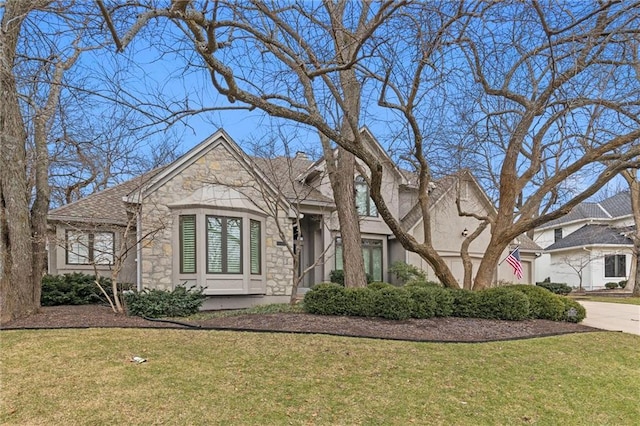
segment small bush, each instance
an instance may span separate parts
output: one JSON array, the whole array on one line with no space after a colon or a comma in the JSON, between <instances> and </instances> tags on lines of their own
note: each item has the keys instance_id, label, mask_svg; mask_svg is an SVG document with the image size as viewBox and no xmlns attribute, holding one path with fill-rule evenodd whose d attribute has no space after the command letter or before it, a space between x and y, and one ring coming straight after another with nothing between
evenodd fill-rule
<instances>
[{"instance_id":1,"label":"small bush","mask_svg":"<svg viewBox=\"0 0 640 426\"><path fill-rule=\"evenodd\" d=\"M509 287L524 294L528 297L530 306L529 305L530 318L541 319L545 319L555 321L559 321L563 318L564 308L564 304L561 299L563 296L557 295L546 289L539 286L523 285L514 285Z\"/></svg>"},{"instance_id":2,"label":"small bush","mask_svg":"<svg viewBox=\"0 0 640 426\"><path fill-rule=\"evenodd\" d=\"M452 317L472 318L477 316L478 306L478 293L470 290L458 289L460 290L449 290L453 297L453 308Z\"/></svg>"},{"instance_id":3,"label":"small bush","mask_svg":"<svg viewBox=\"0 0 640 426\"><path fill-rule=\"evenodd\" d=\"M345 296L348 302L345 306L348 306L348 311L345 315L368 317L374 317L377 315L376 304L378 300L376 294L377 290L375 290L368 288L345 288Z\"/></svg>"},{"instance_id":4,"label":"small bush","mask_svg":"<svg viewBox=\"0 0 640 426\"><path fill-rule=\"evenodd\" d=\"M537 286L544 288L550 291L555 294L566 295L572 291L571 287L564 283L553 283L545 281L536 283L536 287Z\"/></svg>"},{"instance_id":5,"label":"small bush","mask_svg":"<svg viewBox=\"0 0 640 426\"><path fill-rule=\"evenodd\" d=\"M368 288L345 288L333 283L325 283L317 285L305 295L303 306L306 312L314 314L329 315L347 315L373 317L373 316L391 319L405 319L411 316L411 299L405 290L391 286L380 286L376 289Z\"/></svg>"},{"instance_id":6,"label":"small bush","mask_svg":"<svg viewBox=\"0 0 640 426\"><path fill-rule=\"evenodd\" d=\"M426 275L424 271L414 266L401 261L395 261L389 269L389 272L393 273L398 280L402 283L406 283L415 280L427 281Z\"/></svg>"},{"instance_id":7,"label":"small bush","mask_svg":"<svg viewBox=\"0 0 640 426\"><path fill-rule=\"evenodd\" d=\"M412 303L411 309L412 311L411 316L414 318L423 319L435 317L436 302L433 291L432 293L427 288L416 286L412 287L406 287L406 290L410 296Z\"/></svg>"},{"instance_id":8,"label":"small bush","mask_svg":"<svg viewBox=\"0 0 640 426\"><path fill-rule=\"evenodd\" d=\"M183 286L176 286L173 291L153 289L146 289L141 292L133 292L125 293L125 301L129 315L154 318L165 317L179 317L191 315L199 311L199 309L206 297L202 293L204 289L188 289Z\"/></svg>"},{"instance_id":9,"label":"small bush","mask_svg":"<svg viewBox=\"0 0 640 426\"><path fill-rule=\"evenodd\" d=\"M368 288L372 290L379 290L387 288L396 288L392 284L378 281L374 282L372 282L367 285L367 289Z\"/></svg>"},{"instance_id":10,"label":"small bush","mask_svg":"<svg viewBox=\"0 0 640 426\"><path fill-rule=\"evenodd\" d=\"M572 299L565 297L560 298L564 304L564 310L562 320L569 322L578 323L582 321L586 316L586 309L579 303Z\"/></svg>"},{"instance_id":11,"label":"small bush","mask_svg":"<svg viewBox=\"0 0 640 426\"><path fill-rule=\"evenodd\" d=\"M622 280L618 282L618 286L622 289L624 289L626 287L628 280Z\"/></svg>"},{"instance_id":12,"label":"small bush","mask_svg":"<svg viewBox=\"0 0 640 426\"><path fill-rule=\"evenodd\" d=\"M344 271L342 270L332 270L329 275L330 281L331 282L335 284L338 284L342 286L345 286L344 275ZM372 283L373 279L371 275L367 273L366 276L367 283Z\"/></svg>"},{"instance_id":13,"label":"small bush","mask_svg":"<svg viewBox=\"0 0 640 426\"><path fill-rule=\"evenodd\" d=\"M340 285L344 287L344 271L342 270L331 270L329 276L331 284L332 283Z\"/></svg>"},{"instance_id":14,"label":"small bush","mask_svg":"<svg viewBox=\"0 0 640 426\"><path fill-rule=\"evenodd\" d=\"M478 291L477 294L477 318L511 320L523 320L529 317L529 300L524 294L511 288L505 287L499 287Z\"/></svg>"},{"instance_id":15,"label":"small bush","mask_svg":"<svg viewBox=\"0 0 640 426\"><path fill-rule=\"evenodd\" d=\"M305 311L312 314L329 315L345 315L351 310L346 306L350 303L345 294L345 288L335 283L322 283L315 286L305 294L304 301L304 307Z\"/></svg>"},{"instance_id":16,"label":"small bush","mask_svg":"<svg viewBox=\"0 0 640 426\"><path fill-rule=\"evenodd\" d=\"M453 312L453 308L454 298L452 292L448 289L441 287L436 287L432 286L430 287L425 287L428 291L432 293L434 299L436 304L434 313L436 317L446 317L451 316Z\"/></svg>"},{"instance_id":17,"label":"small bush","mask_svg":"<svg viewBox=\"0 0 640 426\"><path fill-rule=\"evenodd\" d=\"M427 288L438 287L442 288L443 287L441 283L434 281L425 280L416 278L409 281L403 286L406 287L420 287Z\"/></svg>"},{"instance_id":18,"label":"small bush","mask_svg":"<svg viewBox=\"0 0 640 426\"><path fill-rule=\"evenodd\" d=\"M404 320L411 317L412 303L411 298L406 290L402 288L390 287L392 288L385 288L375 291L371 291L375 299L375 316L388 319L397 320Z\"/></svg>"},{"instance_id":19,"label":"small bush","mask_svg":"<svg viewBox=\"0 0 640 426\"><path fill-rule=\"evenodd\" d=\"M100 304L106 304L107 300L104 295L95 282L95 275L91 275L80 273L70 273L62 275L45 275L42 280L41 306ZM104 277L100 277L99 282L109 296L112 297L112 284L111 279ZM120 289L127 289L133 286L127 283L119 284Z\"/></svg>"},{"instance_id":20,"label":"small bush","mask_svg":"<svg viewBox=\"0 0 640 426\"><path fill-rule=\"evenodd\" d=\"M616 282L609 282L605 283L605 288L608 289L614 289L618 287L618 283Z\"/></svg>"}]
</instances>

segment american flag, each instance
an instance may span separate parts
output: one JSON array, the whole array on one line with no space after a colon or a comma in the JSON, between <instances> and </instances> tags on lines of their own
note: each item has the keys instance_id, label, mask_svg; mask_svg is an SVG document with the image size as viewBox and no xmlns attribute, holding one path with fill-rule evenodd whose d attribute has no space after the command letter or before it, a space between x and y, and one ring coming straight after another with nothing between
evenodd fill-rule
<instances>
[{"instance_id":1,"label":"american flag","mask_svg":"<svg viewBox=\"0 0 640 426\"><path fill-rule=\"evenodd\" d=\"M519 279L523 279L523 269L522 264L520 258L519 249L517 246L507 257L505 260L513 268L513 272L515 276Z\"/></svg>"}]
</instances>

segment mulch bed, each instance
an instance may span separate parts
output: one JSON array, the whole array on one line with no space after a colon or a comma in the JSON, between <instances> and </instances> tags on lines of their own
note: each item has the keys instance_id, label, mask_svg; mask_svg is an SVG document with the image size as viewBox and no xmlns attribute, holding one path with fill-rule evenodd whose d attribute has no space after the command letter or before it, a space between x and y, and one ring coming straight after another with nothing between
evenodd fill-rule
<instances>
[{"instance_id":1,"label":"mulch bed","mask_svg":"<svg viewBox=\"0 0 640 426\"><path fill-rule=\"evenodd\" d=\"M170 328L193 329L238 330L244 331L309 333L397 340L443 342L479 342L521 339L573 333L591 332L600 330L578 324L541 320L507 321L464 318L437 318L418 320L395 321L376 318L325 316L296 313L262 314L243 315L201 320L187 320L175 322L151 321L142 318L114 314L109 307L92 305L66 306L44 307L37 314L5 324L1 329L80 328L113 327L120 328Z\"/></svg>"}]
</instances>

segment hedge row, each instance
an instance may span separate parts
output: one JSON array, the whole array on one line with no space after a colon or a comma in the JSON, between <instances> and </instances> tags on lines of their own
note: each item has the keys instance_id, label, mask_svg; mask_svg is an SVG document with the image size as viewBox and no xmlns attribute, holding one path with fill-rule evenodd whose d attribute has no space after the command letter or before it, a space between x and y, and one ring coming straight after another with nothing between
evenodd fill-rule
<instances>
[{"instance_id":1,"label":"hedge row","mask_svg":"<svg viewBox=\"0 0 640 426\"><path fill-rule=\"evenodd\" d=\"M544 288L550 291L555 294L565 295L569 294L572 290L570 286L565 283L555 283L544 281L546 282L539 282L535 285Z\"/></svg>"},{"instance_id":2,"label":"hedge row","mask_svg":"<svg viewBox=\"0 0 640 426\"><path fill-rule=\"evenodd\" d=\"M80 273L69 273L62 275L45 275L42 279L41 306L100 304L107 303L106 298L100 289L96 284L96 276ZM99 277L100 284L108 295L112 298L112 284L111 279L104 277ZM133 284L123 283L118 285L120 289L130 289Z\"/></svg>"},{"instance_id":3,"label":"hedge row","mask_svg":"<svg viewBox=\"0 0 640 426\"><path fill-rule=\"evenodd\" d=\"M127 292L124 294L128 315L153 318L168 317L181 317L196 314L206 298L203 294L203 288L192 288L188 289L184 286L176 286L172 291L166 290L150 289L146 289L140 292Z\"/></svg>"},{"instance_id":4,"label":"hedge row","mask_svg":"<svg viewBox=\"0 0 640 426\"><path fill-rule=\"evenodd\" d=\"M575 301L552 293L544 288L526 285L518 285L493 288L475 292L466 290L454 290L426 285L413 285L398 287L383 283L373 283L364 288L346 288L330 283L324 283L316 286L304 296L304 311L314 314L377 317L399 320L418 318L445 317L450 316L508 320L543 319L558 321L581 322L586 314L584 308Z\"/></svg>"}]
</instances>

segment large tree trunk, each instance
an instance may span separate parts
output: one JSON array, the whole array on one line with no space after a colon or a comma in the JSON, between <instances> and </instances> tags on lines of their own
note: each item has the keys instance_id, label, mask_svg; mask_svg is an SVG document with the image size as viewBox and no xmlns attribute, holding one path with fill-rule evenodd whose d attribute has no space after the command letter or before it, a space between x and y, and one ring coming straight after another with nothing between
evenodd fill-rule
<instances>
[{"instance_id":1,"label":"large tree trunk","mask_svg":"<svg viewBox=\"0 0 640 426\"><path fill-rule=\"evenodd\" d=\"M26 176L26 134L18 100L16 83L13 73L15 53L21 26L28 11L32 6L29 2L17 1L7 1L1 23L0 40L0 115L0 181L3 237L1 242L3 263L0 287L0 322L4 323L12 319L29 315L38 309L40 304L39 289L34 292L34 280L40 278L33 275L34 262L31 220L29 213L29 194Z\"/></svg>"},{"instance_id":2,"label":"large tree trunk","mask_svg":"<svg viewBox=\"0 0 640 426\"><path fill-rule=\"evenodd\" d=\"M632 267L630 272L635 274L629 278L626 289L632 289L632 296L640 296L640 182L638 179L638 169L628 169L621 173L629 185L630 193L630 198L635 227L635 231L631 235L633 242L632 260L635 263Z\"/></svg>"},{"instance_id":3,"label":"large tree trunk","mask_svg":"<svg viewBox=\"0 0 640 426\"><path fill-rule=\"evenodd\" d=\"M332 187L336 204L338 208L338 216L343 248L343 257L344 279L346 287L365 287L367 282L362 251L361 235L359 225L359 216L355 204L354 188L355 158L352 154L345 150L339 148L338 163L335 178Z\"/></svg>"}]
</instances>

